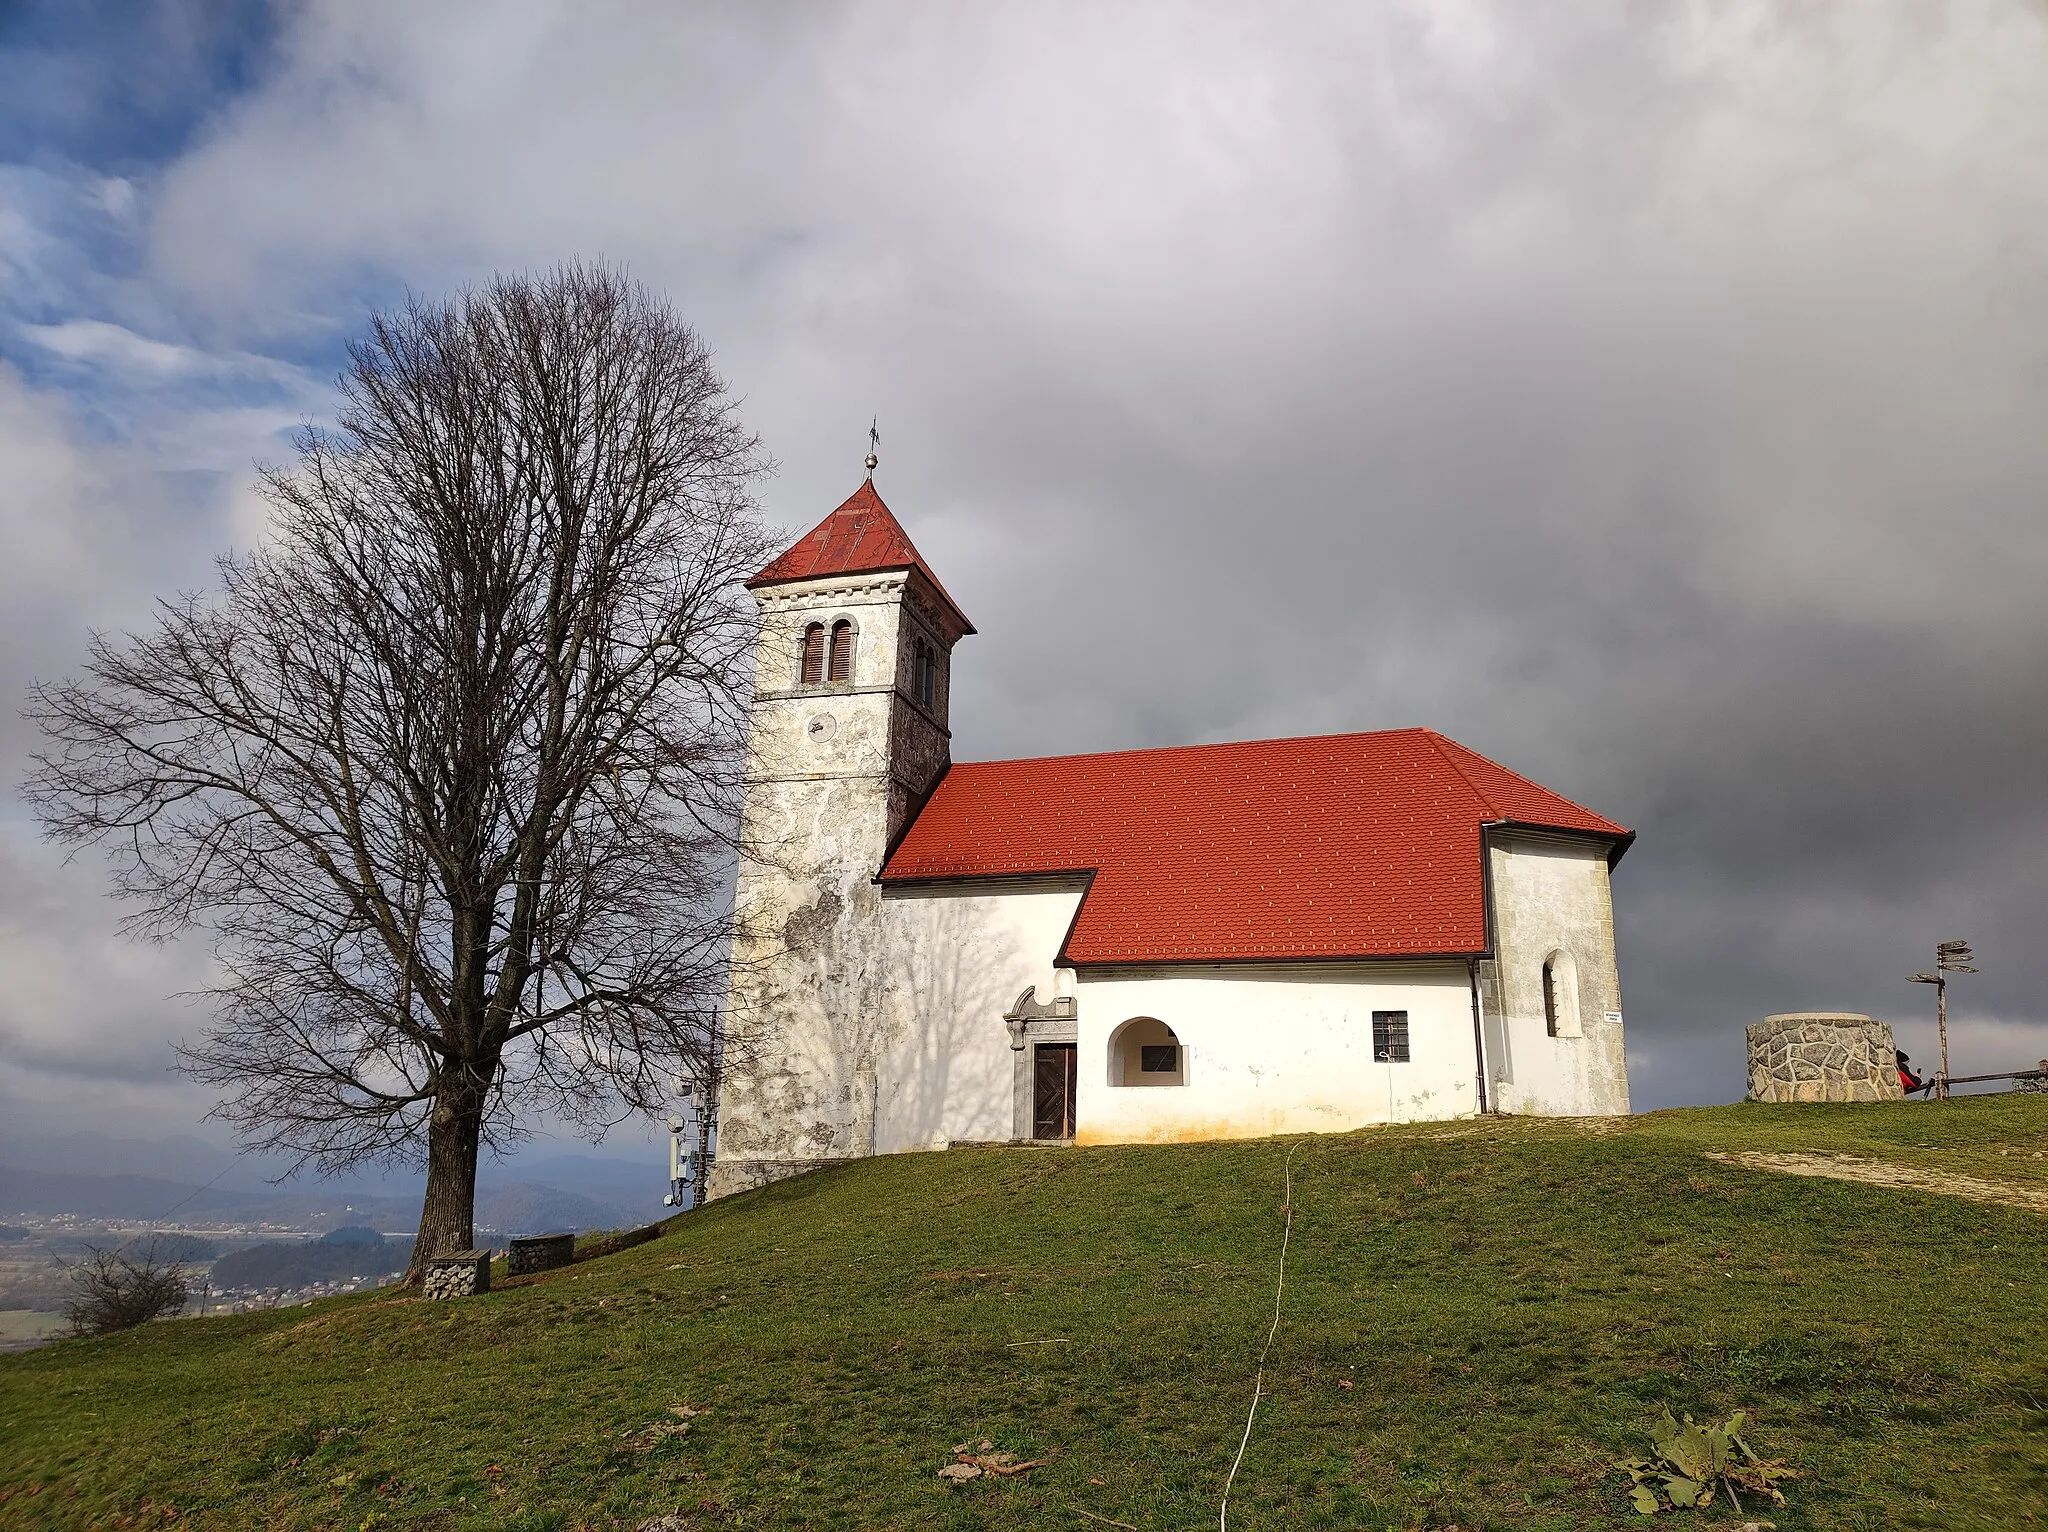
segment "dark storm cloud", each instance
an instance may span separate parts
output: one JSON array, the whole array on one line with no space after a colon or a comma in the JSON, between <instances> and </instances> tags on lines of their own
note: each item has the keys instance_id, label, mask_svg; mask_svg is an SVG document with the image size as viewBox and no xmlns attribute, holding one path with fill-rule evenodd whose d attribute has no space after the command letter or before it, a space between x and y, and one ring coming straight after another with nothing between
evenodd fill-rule
<instances>
[{"instance_id":1,"label":"dark storm cloud","mask_svg":"<svg viewBox=\"0 0 2048 1532\"><path fill-rule=\"evenodd\" d=\"M1926 1004L1903 980L1937 937L1974 937L1987 971L1957 994L1963 1062L1987 1068L2047 1053L2032 963L2043 902L2048 447L2048 276L2048 34L2033 10L1962 4L1787 13L1780 7L1022 7L834 6L687 22L627 8L312 7L289 19L260 78L136 187L135 247L148 287L120 323L214 359L210 394L172 386L147 436L158 443L186 409L216 471L236 472L293 391L257 364L329 344L366 303L576 253L622 256L703 328L784 470L765 498L793 531L822 515L855 483L869 415L882 417L882 489L982 630L959 654L955 751L967 758L1429 723L1641 830L1617 881L1633 1079L1639 1105L1738 1095L1741 1023L1770 1010L1840 1004L1897 1018ZM96 379L37 372L88 405L143 364L97 331L23 343L99 345Z\"/></svg>"}]
</instances>

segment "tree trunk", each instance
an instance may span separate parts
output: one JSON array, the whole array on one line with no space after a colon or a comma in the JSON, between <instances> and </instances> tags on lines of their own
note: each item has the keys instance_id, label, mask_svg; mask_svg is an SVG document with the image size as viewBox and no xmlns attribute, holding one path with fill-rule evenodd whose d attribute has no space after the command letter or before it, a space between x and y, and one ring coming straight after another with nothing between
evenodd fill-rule
<instances>
[{"instance_id":1,"label":"tree trunk","mask_svg":"<svg viewBox=\"0 0 2048 1532\"><path fill-rule=\"evenodd\" d=\"M406 1280L409 1286L423 1282L429 1257L474 1247L475 1190L486 1090L468 1071L457 1068L444 1075L429 1126L428 1173L421 1219Z\"/></svg>"}]
</instances>

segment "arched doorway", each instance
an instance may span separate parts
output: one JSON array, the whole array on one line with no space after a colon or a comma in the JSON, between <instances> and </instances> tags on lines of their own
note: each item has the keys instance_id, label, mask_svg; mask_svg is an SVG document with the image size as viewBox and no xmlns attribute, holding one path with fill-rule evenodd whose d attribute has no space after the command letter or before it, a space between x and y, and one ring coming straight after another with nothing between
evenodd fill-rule
<instances>
[{"instance_id":1,"label":"arched doorway","mask_svg":"<svg viewBox=\"0 0 2048 1532\"><path fill-rule=\"evenodd\" d=\"M1186 1050L1170 1026L1155 1017L1138 1017L1125 1022L1112 1034L1109 1045L1109 1084L1114 1087L1182 1086L1187 1082Z\"/></svg>"}]
</instances>

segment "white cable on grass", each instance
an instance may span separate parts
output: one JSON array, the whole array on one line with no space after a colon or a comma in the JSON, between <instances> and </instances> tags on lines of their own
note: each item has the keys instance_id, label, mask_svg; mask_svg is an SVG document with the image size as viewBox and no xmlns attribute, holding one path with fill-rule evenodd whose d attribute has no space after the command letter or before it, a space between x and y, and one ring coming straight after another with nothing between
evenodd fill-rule
<instances>
[{"instance_id":1,"label":"white cable on grass","mask_svg":"<svg viewBox=\"0 0 2048 1532\"><path fill-rule=\"evenodd\" d=\"M1262 1395L1263 1371L1280 1321L1282 1298L1284 1293L1286 1256L1292 1228L1291 1162L1299 1143L1291 1145L1284 1166L1284 1206L1285 1224L1279 1258L1273 1319L1260 1358L1255 1381L1254 1393L1240 1446L1227 1476L1219 1512L1219 1532L1227 1532L1227 1510L1229 1493L1248 1446L1257 1408Z\"/></svg>"}]
</instances>

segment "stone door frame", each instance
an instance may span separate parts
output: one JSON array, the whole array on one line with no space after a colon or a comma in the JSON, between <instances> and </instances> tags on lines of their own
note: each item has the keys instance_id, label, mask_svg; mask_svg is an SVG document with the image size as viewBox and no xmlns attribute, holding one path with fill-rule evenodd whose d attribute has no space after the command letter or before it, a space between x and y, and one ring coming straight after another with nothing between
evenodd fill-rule
<instances>
[{"instance_id":1,"label":"stone door frame","mask_svg":"<svg viewBox=\"0 0 2048 1532\"><path fill-rule=\"evenodd\" d=\"M1034 1137L1036 1060L1038 1044L1066 1044L1078 1047L1078 1025L1074 998L1065 996L1045 1003L1036 1000L1035 985L1027 988L1003 1019L1010 1034L1010 1046L1013 1051L1013 1111L1012 1142L1038 1142ZM1077 1083L1083 1072L1077 1055Z\"/></svg>"}]
</instances>

